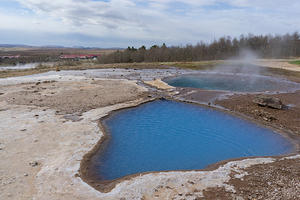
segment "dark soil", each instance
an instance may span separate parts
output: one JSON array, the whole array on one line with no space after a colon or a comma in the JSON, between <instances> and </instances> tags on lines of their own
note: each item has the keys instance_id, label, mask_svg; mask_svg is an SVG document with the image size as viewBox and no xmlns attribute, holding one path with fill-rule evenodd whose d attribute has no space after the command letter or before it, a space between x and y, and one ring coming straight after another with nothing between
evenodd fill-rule
<instances>
[{"instance_id":1,"label":"dark soil","mask_svg":"<svg viewBox=\"0 0 300 200\"><path fill-rule=\"evenodd\" d=\"M279 98L287 108L282 110L275 109L267 107L263 107L253 103L253 99L258 95L253 94L237 95L232 95L229 99L219 100L215 102L216 104L226 108L234 112L241 113L255 119L259 120L268 125L272 125L282 129L291 131L292 133L300 135L300 90L292 93L269 95L264 96L271 96Z\"/></svg>"}]
</instances>

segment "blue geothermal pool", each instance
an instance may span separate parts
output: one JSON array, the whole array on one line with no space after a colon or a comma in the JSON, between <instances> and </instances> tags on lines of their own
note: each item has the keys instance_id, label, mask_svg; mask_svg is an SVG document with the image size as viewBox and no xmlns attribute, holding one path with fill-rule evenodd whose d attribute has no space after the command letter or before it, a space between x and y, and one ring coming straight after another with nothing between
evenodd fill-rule
<instances>
[{"instance_id":1,"label":"blue geothermal pool","mask_svg":"<svg viewBox=\"0 0 300 200\"><path fill-rule=\"evenodd\" d=\"M187 87L204 89L209 90L220 90L242 92L252 92L275 91L285 91L292 90L300 88L299 84L289 81L271 77L258 75L244 74L230 74L222 73L224 74L216 73L201 73L203 74L191 75L186 75L170 78L163 80L170 85L176 87Z\"/></svg>"},{"instance_id":2,"label":"blue geothermal pool","mask_svg":"<svg viewBox=\"0 0 300 200\"><path fill-rule=\"evenodd\" d=\"M103 123L110 138L104 148L97 153L92 159L92 168L97 177L102 180L111 180L128 175L144 172L170 170L189 170L205 168L206 166L225 159L253 156L267 156L285 154L293 151L293 147L291 143L282 136L268 129L259 126L253 123L232 116L221 112L195 105L164 100L159 100L132 108L116 112L104 121Z\"/></svg>"}]
</instances>

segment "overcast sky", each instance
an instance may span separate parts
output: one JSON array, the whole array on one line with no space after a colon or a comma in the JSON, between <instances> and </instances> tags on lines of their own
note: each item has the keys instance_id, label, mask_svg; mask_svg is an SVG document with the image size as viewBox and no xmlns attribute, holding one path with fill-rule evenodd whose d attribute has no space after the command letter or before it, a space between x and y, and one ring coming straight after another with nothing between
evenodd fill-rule
<instances>
[{"instance_id":1,"label":"overcast sky","mask_svg":"<svg viewBox=\"0 0 300 200\"><path fill-rule=\"evenodd\" d=\"M169 46L175 45L195 44L200 41L208 42L222 36L237 36L250 33L259 34L281 34L300 30L300 0L151 0L147 1L139 0L0 0L0 44L50 45L106 47L122 47L160 44L164 42Z\"/></svg>"}]
</instances>

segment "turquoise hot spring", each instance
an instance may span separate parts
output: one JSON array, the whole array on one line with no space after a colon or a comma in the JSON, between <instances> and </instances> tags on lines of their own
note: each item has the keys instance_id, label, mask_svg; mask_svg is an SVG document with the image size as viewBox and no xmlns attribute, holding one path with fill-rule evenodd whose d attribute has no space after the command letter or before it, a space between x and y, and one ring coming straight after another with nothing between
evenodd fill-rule
<instances>
[{"instance_id":1,"label":"turquoise hot spring","mask_svg":"<svg viewBox=\"0 0 300 200\"><path fill-rule=\"evenodd\" d=\"M220 111L192 104L166 100L157 100L134 107L115 112L102 121L108 139L103 143L104 147L98 150L91 159L91 169L96 178L100 180L113 180L129 175L147 172L177 170L193 170L202 169L210 165L223 160L243 157L262 156L272 156L291 153L295 148L290 141L283 136L271 130L251 122Z\"/></svg>"}]
</instances>

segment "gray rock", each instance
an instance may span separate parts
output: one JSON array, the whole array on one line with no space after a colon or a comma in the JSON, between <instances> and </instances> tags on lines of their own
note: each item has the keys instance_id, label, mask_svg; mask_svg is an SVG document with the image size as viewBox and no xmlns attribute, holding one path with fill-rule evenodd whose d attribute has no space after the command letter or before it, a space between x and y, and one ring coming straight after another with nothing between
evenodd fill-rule
<instances>
[{"instance_id":1,"label":"gray rock","mask_svg":"<svg viewBox=\"0 0 300 200\"><path fill-rule=\"evenodd\" d=\"M278 98L265 96L263 95L259 95L258 97L257 95L253 101L255 103L261 106L268 107L276 109L283 109L284 107L284 106L280 99Z\"/></svg>"},{"instance_id":2,"label":"gray rock","mask_svg":"<svg viewBox=\"0 0 300 200\"><path fill-rule=\"evenodd\" d=\"M37 161L33 161L29 163L30 166L35 167L39 165L39 163Z\"/></svg>"},{"instance_id":3,"label":"gray rock","mask_svg":"<svg viewBox=\"0 0 300 200\"><path fill-rule=\"evenodd\" d=\"M64 115L64 118L67 120L71 120L73 122L77 122L82 120L82 118L79 118L81 117L75 114L71 114L69 115Z\"/></svg>"}]
</instances>

